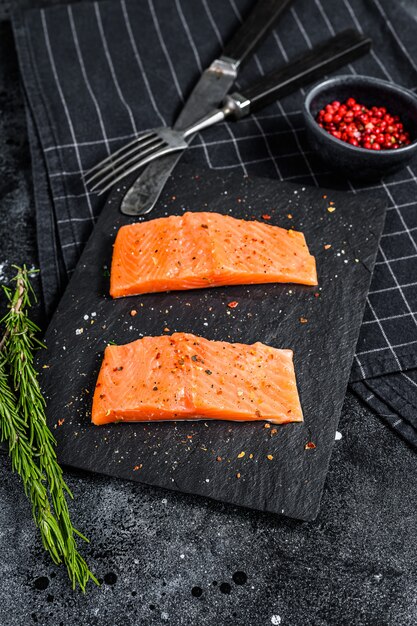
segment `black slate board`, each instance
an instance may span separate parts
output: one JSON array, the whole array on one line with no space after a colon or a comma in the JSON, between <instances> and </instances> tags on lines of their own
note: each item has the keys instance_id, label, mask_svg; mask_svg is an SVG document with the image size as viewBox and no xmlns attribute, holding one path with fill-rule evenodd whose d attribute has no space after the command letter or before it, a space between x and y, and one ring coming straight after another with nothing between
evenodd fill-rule
<instances>
[{"instance_id":1,"label":"black slate board","mask_svg":"<svg viewBox=\"0 0 417 626\"><path fill-rule=\"evenodd\" d=\"M237 175L233 173L198 171L181 164L170 179L157 208L146 220L185 211L211 210L249 219L270 215L267 223L303 230L312 253L317 257L320 288L291 285L245 286L156 294L113 300L108 295L112 243L119 226L136 220L124 216L118 211L122 189L115 191L108 201L45 336L48 349L40 354L41 385L47 399L47 416L58 443L58 458L63 464L293 517L306 521L316 518L348 379L384 217L384 207L375 205L372 197L352 195ZM262 423L237 423L211 421L141 424L115 424L108 427L94 427L89 423L92 396L105 345L110 341L127 344L143 335L161 335L167 327L170 332L187 331L212 339L251 343L259 340L276 347L294 349L298 384L306 422L278 427L275 434ZM227 305L231 300L240 303L232 310ZM314 442L315 449L305 449L308 442ZM134 318L129 314L133 308L139 312ZM327 210L331 200L336 211ZM245 458L236 458L244 450ZM309 322L300 323L301 316Z\"/></svg>"}]
</instances>

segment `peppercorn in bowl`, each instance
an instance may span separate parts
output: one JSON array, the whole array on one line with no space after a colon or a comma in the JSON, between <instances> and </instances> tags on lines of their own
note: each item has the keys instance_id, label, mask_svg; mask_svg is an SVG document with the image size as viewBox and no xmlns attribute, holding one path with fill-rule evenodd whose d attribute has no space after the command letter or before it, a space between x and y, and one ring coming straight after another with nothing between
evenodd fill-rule
<instances>
[{"instance_id":1,"label":"peppercorn in bowl","mask_svg":"<svg viewBox=\"0 0 417 626\"><path fill-rule=\"evenodd\" d=\"M417 97L412 91L390 82L365 76L347 75L326 80L313 87L307 95L304 104L304 116L308 139L314 151L333 169L341 171L349 178L374 180L390 174L406 166L417 153Z\"/></svg>"}]
</instances>

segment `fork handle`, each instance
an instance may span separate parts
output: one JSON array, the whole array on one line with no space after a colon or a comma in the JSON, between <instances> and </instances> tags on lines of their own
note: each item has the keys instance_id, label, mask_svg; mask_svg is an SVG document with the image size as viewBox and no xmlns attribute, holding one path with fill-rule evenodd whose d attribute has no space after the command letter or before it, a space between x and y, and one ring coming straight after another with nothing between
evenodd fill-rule
<instances>
[{"instance_id":1,"label":"fork handle","mask_svg":"<svg viewBox=\"0 0 417 626\"><path fill-rule=\"evenodd\" d=\"M354 60L370 50L372 40L355 30L349 29L339 34L295 60L287 64L267 75L253 85L244 90L243 94L235 93L226 97L224 104L230 112L226 114L238 118L257 110L317 79L322 78L327 74Z\"/></svg>"},{"instance_id":2,"label":"fork handle","mask_svg":"<svg viewBox=\"0 0 417 626\"><path fill-rule=\"evenodd\" d=\"M258 0L250 14L244 21L231 40L225 47L221 56L232 60L236 68L247 59L247 58L259 44L277 19L285 9L293 0Z\"/></svg>"}]
</instances>

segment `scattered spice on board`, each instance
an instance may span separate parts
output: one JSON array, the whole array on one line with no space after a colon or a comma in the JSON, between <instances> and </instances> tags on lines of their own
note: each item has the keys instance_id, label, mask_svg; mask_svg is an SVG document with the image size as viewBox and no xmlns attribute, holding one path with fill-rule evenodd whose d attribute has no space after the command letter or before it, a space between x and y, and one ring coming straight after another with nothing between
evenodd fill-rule
<instances>
[{"instance_id":1,"label":"scattered spice on board","mask_svg":"<svg viewBox=\"0 0 417 626\"><path fill-rule=\"evenodd\" d=\"M311 441L309 442L305 445L305 448L306 450L311 449L315 449L316 447L316 445L312 442Z\"/></svg>"},{"instance_id":2,"label":"scattered spice on board","mask_svg":"<svg viewBox=\"0 0 417 626\"><path fill-rule=\"evenodd\" d=\"M272 454L268 454L267 457L267 459L271 461L274 458Z\"/></svg>"},{"instance_id":3,"label":"scattered spice on board","mask_svg":"<svg viewBox=\"0 0 417 626\"><path fill-rule=\"evenodd\" d=\"M270 428L270 424L269 423L265 423L264 426L264 428L269 429Z\"/></svg>"},{"instance_id":4,"label":"scattered spice on board","mask_svg":"<svg viewBox=\"0 0 417 626\"><path fill-rule=\"evenodd\" d=\"M221 462L222 461L222 457L218 456L217 455L216 461Z\"/></svg>"},{"instance_id":5,"label":"scattered spice on board","mask_svg":"<svg viewBox=\"0 0 417 626\"><path fill-rule=\"evenodd\" d=\"M245 452L244 451L240 452L237 456L237 458L243 458L245 456Z\"/></svg>"},{"instance_id":6,"label":"scattered spice on board","mask_svg":"<svg viewBox=\"0 0 417 626\"><path fill-rule=\"evenodd\" d=\"M251 453L249 456L250 459L252 459L254 455Z\"/></svg>"},{"instance_id":7,"label":"scattered spice on board","mask_svg":"<svg viewBox=\"0 0 417 626\"><path fill-rule=\"evenodd\" d=\"M58 426L62 426L65 421L65 418L61 418L63 419L59 419L58 422Z\"/></svg>"},{"instance_id":8,"label":"scattered spice on board","mask_svg":"<svg viewBox=\"0 0 417 626\"><path fill-rule=\"evenodd\" d=\"M329 206L327 209L327 211L330 213L334 213L332 212L336 211L336 207L332 206Z\"/></svg>"},{"instance_id":9,"label":"scattered spice on board","mask_svg":"<svg viewBox=\"0 0 417 626\"><path fill-rule=\"evenodd\" d=\"M137 315L137 311L134 309L133 308L130 312L130 315L133 317Z\"/></svg>"},{"instance_id":10,"label":"scattered spice on board","mask_svg":"<svg viewBox=\"0 0 417 626\"><path fill-rule=\"evenodd\" d=\"M272 435L270 436L273 436L277 434L277 430L275 427L274 429L272 429L270 434Z\"/></svg>"},{"instance_id":11,"label":"scattered spice on board","mask_svg":"<svg viewBox=\"0 0 417 626\"><path fill-rule=\"evenodd\" d=\"M292 217L292 214L288 213L287 216L288 219L292 219L293 215Z\"/></svg>"},{"instance_id":12,"label":"scattered spice on board","mask_svg":"<svg viewBox=\"0 0 417 626\"><path fill-rule=\"evenodd\" d=\"M299 320L301 324L304 324L308 322L308 319L304 317L300 317Z\"/></svg>"},{"instance_id":13,"label":"scattered spice on board","mask_svg":"<svg viewBox=\"0 0 417 626\"><path fill-rule=\"evenodd\" d=\"M325 250L327 250L331 248L332 247L331 244L325 244L324 247Z\"/></svg>"},{"instance_id":14,"label":"scattered spice on board","mask_svg":"<svg viewBox=\"0 0 417 626\"><path fill-rule=\"evenodd\" d=\"M236 308L238 306L238 302L237 301L234 301L230 302L226 305L230 308Z\"/></svg>"},{"instance_id":15,"label":"scattered spice on board","mask_svg":"<svg viewBox=\"0 0 417 626\"><path fill-rule=\"evenodd\" d=\"M170 332L170 329L167 327L166 326L163 330L165 331L163 332Z\"/></svg>"},{"instance_id":16,"label":"scattered spice on board","mask_svg":"<svg viewBox=\"0 0 417 626\"><path fill-rule=\"evenodd\" d=\"M143 467L143 465L142 464L134 466L133 471L137 471Z\"/></svg>"},{"instance_id":17,"label":"scattered spice on board","mask_svg":"<svg viewBox=\"0 0 417 626\"><path fill-rule=\"evenodd\" d=\"M270 220L271 218L271 216L267 214L263 214L262 217L262 219L266 220Z\"/></svg>"},{"instance_id":18,"label":"scattered spice on board","mask_svg":"<svg viewBox=\"0 0 417 626\"><path fill-rule=\"evenodd\" d=\"M240 472L239 471L236 475L236 477L238 480L241 476Z\"/></svg>"},{"instance_id":19,"label":"scattered spice on board","mask_svg":"<svg viewBox=\"0 0 417 626\"><path fill-rule=\"evenodd\" d=\"M315 298L319 298L320 297L320 293L319 292L315 292L314 295Z\"/></svg>"}]
</instances>

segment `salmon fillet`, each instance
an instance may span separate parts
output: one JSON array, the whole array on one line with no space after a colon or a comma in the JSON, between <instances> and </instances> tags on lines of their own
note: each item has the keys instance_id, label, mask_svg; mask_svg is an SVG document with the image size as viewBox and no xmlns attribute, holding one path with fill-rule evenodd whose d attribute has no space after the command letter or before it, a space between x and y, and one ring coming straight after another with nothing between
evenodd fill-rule
<instances>
[{"instance_id":1,"label":"salmon fillet","mask_svg":"<svg viewBox=\"0 0 417 626\"><path fill-rule=\"evenodd\" d=\"M114 245L110 283L110 295L115 298L152 292L193 289L226 285L283 282L317 285L315 258L308 251L303 233L257 222L237 219L230 216L207 212L188 212L181 216L172 216L120 227Z\"/></svg>"},{"instance_id":2,"label":"salmon fillet","mask_svg":"<svg viewBox=\"0 0 417 626\"><path fill-rule=\"evenodd\" d=\"M299 422L303 420L302 411L297 389L291 350L276 349L258 342L252 345L212 341L186 333L175 333L170 336L146 337L125 345L110 345L106 347L94 394L92 410L92 422L97 425L121 421L143 421L189 419L217 419L243 421L256 421L265 420L274 423Z\"/></svg>"}]
</instances>

